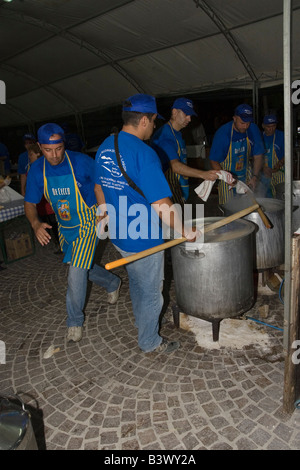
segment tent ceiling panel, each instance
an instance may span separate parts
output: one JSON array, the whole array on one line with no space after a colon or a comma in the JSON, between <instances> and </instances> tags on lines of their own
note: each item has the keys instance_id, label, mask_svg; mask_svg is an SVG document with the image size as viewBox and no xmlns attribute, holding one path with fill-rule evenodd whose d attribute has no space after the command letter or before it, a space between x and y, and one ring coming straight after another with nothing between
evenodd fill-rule
<instances>
[{"instance_id":1,"label":"tent ceiling panel","mask_svg":"<svg viewBox=\"0 0 300 470\"><path fill-rule=\"evenodd\" d=\"M55 24L57 26L64 29L80 23L84 21L88 18L93 18L105 13L110 10L125 5L134 1L134 0L79 0L27 0L22 2L16 1L9 4L11 5L5 5L5 10L12 11L37 18L49 23Z\"/></svg>"},{"instance_id":2,"label":"tent ceiling panel","mask_svg":"<svg viewBox=\"0 0 300 470\"><path fill-rule=\"evenodd\" d=\"M47 38L52 34L40 28L40 26L35 26L22 22L21 19L15 20L8 19L0 16L0 29L1 33L0 50L0 61L20 53L20 51L33 46L40 41Z\"/></svg>"},{"instance_id":3,"label":"tent ceiling panel","mask_svg":"<svg viewBox=\"0 0 300 470\"><path fill-rule=\"evenodd\" d=\"M23 113L16 109L12 106L8 104L4 106L0 106L0 122L3 123L3 127L12 127L16 125L16 121L17 123L21 122L28 123L31 121L30 114ZM0 135L0 141L1 139L1 133Z\"/></svg>"},{"instance_id":4,"label":"tent ceiling panel","mask_svg":"<svg viewBox=\"0 0 300 470\"><path fill-rule=\"evenodd\" d=\"M190 44L143 56L130 60L122 62L122 66L137 80L142 81L147 90L152 90L156 95L173 94L178 90L183 90L190 91L193 89L200 89L202 85L222 82L226 80L228 67L228 57L232 56L230 62L230 74L234 77L242 76L246 72L237 58L233 56L232 50L228 44L222 44L224 41L220 35L204 40L194 42ZM209 60L213 55L214 61Z\"/></svg>"},{"instance_id":5,"label":"tent ceiling panel","mask_svg":"<svg viewBox=\"0 0 300 470\"><path fill-rule=\"evenodd\" d=\"M166 0L141 1L130 4L126 8L126 14L128 21L124 20L124 13L122 8L92 20L86 24L73 28L72 32L90 42L101 49L108 56L115 60L120 60L129 56L133 56L173 46L174 42L178 44L189 42L214 33L218 33L218 29L207 16L199 13L192 1L187 1L184 6L185 14L182 18L182 2Z\"/></svg>"},{"instance_id":6,"label":"tent ceiling panel","mask_svg":"<svg viewBox=\"0 0 300 470\"><path fill-rule=\"evenodd\" d=\"M0 79L6 83L8 105L1 105L0 126L7 126L15 118L15 125L26 123L29 109L31 122L72 113L85 112L118 104L125 97L137 92L145 92L160 96L184 94L231 87L252 89L254 80L262 87L283 83L283 40L282 36L283 4L282 0L112 0L13 0L8 3L0 2L0 25L2 36L0 51ZM297 49L300 33L297 26L300 20L300 0L293 0L293 75L296 79L300 66L300 53ZM10 113L9 119L5 119L5 108Z\"/></svg>"},{"instance_id":7,"label":"tent ceiling panel","mask_svg":"<svg viewBox=\"0 0 300 470\"><path fill-rule=\"evenodd\" d=\"M257 0L241 0L237 2L233 0L222 1L218 0L206 0L206 2L211 8L222 20L229 29L244 24L256 23L265 18L270 18L275 15L282 15L282 1L273 1L273 2ZM299 4L299 0L295 1ZM194 2L197 3L197 0Z\"/></svg>"},{"instance_id":8,"label":"tent ceiling panel","mask_svg":"<svg viewBox=\"0 0 300 470\"><path fill-rule=\"evenodd\" d=\"M256 23L254 29L252 24L234 31L233 35L235 40L240 46L252 67L255 71L258 79L261 74L265 71L274 71L273 75L276 75L277 71L282 69L283 44L282 23L282 19L277 16L277 17ZM271 31L276 31L278 36L281 40L275 43L273 34L265 34L268 29ZM262 51L264 60L263 61L261 56L260 51Z\"/></svg>"},{"instance_id":9,"label":"tent ceiling panel","mask_svg":"<svg viewBox=\"0 0 300 470\"><path fill-rule=\"evenodd\" d=\"M27 76L25 76L18 71L14 68L0 63L0 78L5 82L6 86L6 98L7 104L11 97L16 95L20 93L21 90L23 94L28 93L36 88L36 81Z\"/></svg>"},{"instance_id":10,"label":"tent ceiling panel","mask_svg":"<svg viewBox=\"0 0 300 470\"><path fill-rule=\"evenodd\" d=\"M33 121L39 121L53 116L57 116L63 114L71 114L75 112L76 108L72 104L67 102L64 98L60 98L59 96L52 93L46 89L42 88L15 98L12 98L9 103L16 109L27 114L31 119Z\"/></svg>"},{"instance_id":11,"label":"tent ceiling panel","mask_svg":"<svg viewBox=\"0 0 300 470\"><path fill-rule=\"evenodd\" d=\"M136 93L136 91L127 80L122 79L116 71L107 66L102 68L80 74L68 79L57 82L53 88L63 96L64 96L73 103L75 107L84 111L98 107L101 108L112 105L118 104L127 97Z\"/></svg>"},{"instance_id":12,"label":"tent ceiling panel","mask_svg":"<svg viewBox=\"0 0 300 470\"><path fill-rule=\"evenodd\" d=\"M300 49L298 45L299 45L299 30L300 14L300 10L296 10L293 15L292 28L292 42L294 46L292 50L292 66L295 71L299 71L300 69ZM294 74L294 78L300 79L299 75Z\"/></svg>"},{"instance_id":13,"label":"tent ceiling panel","mask_svg":"<svg viewBox=\"0 0 300 470\"><path fill-rule=\"evenodd\" d=\"M103 64L103 61L93 53L85 49L78 47L78 45L60 36L56 36L37 46L5 62L27 74L33 75L38 80L44 81L45 83L55 81L65 77L74 75L83 71Z\"/></svg>"}]
</instances>

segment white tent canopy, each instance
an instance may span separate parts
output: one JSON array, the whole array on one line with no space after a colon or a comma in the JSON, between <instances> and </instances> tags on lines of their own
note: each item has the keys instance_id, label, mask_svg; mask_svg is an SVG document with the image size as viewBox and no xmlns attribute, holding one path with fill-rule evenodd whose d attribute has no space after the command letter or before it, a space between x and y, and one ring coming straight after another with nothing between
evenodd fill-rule
<instances>
[{"instance_id":1,"label":"white tent canopy","mask_svg":"<svg viewBox=\"0 0 300 470\"><path fill-rule=\"evenodd\" d=\"M148 93L159 97L202 92L227 88L249 89L283 84L283 0L84 0L13 0L8 3L4 1L0 2L0 27L1 35L0 58L0 79L6 83L6 105L0 106L0 127L6 127L39 122L72 114L80 114L121 104L123 99L138 92ZM300 51L295 47L293 51L292 79L299 79L300 63ZM300 23L300 0L293 0L293 25ZM298 44L299 29L294 26L293 43Z\"/></svg>"}]
</instances>

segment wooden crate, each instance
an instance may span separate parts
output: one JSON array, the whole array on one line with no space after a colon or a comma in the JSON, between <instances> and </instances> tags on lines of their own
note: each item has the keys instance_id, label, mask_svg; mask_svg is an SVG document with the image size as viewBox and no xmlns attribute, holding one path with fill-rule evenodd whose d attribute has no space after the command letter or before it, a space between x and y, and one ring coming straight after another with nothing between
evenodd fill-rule
<instances>
[{"instance_id":1,"label":"wooden crate","mask_svg":"<svg viewBox=\"0 0 300 470\"><path fill-rule=\"evenodd\" d=\"M33 248L32 244L31 239L28 233L20 233L14 238L5 238L5 243L7 258L9 261L19 259L33 254Z\"/></svg>"}]
</instances>

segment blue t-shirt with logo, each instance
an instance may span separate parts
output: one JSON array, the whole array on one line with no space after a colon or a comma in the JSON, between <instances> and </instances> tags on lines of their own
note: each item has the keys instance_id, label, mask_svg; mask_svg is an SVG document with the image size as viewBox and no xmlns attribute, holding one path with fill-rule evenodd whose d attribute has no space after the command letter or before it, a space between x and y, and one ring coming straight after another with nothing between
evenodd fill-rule
<instances>
[{"instance_id":1,"label":"blue t-shirt with logo","mask_svg":"<svg viewBox=\"0 0 300 470\"><path fill-rule=\"evenodd\" d=\"M66 150L76 151L77 152L81 152L84 146L84 144L80 136L74 133L68 133L70 134L65 134L65 146Z\"/></svg>"},{"instance_id":2,"label":"blue t-shirt with logo","mask_svg":"<svg viewBox=\"0 0 300 470\"><path fill-rule=\"evenodd\" d=\"M6 174L9 174L11 169L11 167L9 157L9 153L7 148L5 144L1 143L0 144L0 157L4 156L8 157L4 160L4 169Z\"/></svg>"},{"instance_id":3,"label":"blue t-shirt with logo","mask_svg":"<svg viewBox=\"0 0 300 470\"><path fill-rule=\"evenodd\" d=\"M258 127L255 123L250 123L249 127L245 133L237 132L234 128L232 132L233 121L232 121L225 124L218 129L215 134L213 140L209 156L210 160L219 162L219 163L223 162L226 158L229 150L231 138L231 132L232 134L232 142L241 142L245 141L248 137L251 147L251 156L260 155L265 153L264 145L262 139L261 133Z\"/></svg>"},{"instance_id":4,"label":"blue t-shirt with logo","mask_svg":"<svg viewBox=\"0 0 300 470\"><path fill-rule=\"evenodd\" d=\"M69 173L70 169L66 158L58 165L51 165L44 157L40 157L31 165L27 176L27 180L25 197L25 201L36 204L40 202L44 193L44 181L43 174L44 160L45 162L46 176L61 176ZM96 204L96 200L94 190L94 160L89 156L77 152L67 151L69 157L73 168L76 181L81 194L86 204L90 207Z\"/></svg>"},{"instance_id":5,"label":"blue t-shirt with logo","mask_svg":"<svg viewBox=\"0 0 300 470\"><path fill-rule=\"evenodd\" d=\"M272 167L272 159L273 141L274 143L274 149L277 157L279 161L283 159L284 157L284 132L276 129L275 132L275 142L274 139L274 135L268 136L264 135L263 133L263 138L266 150L267 150L266 157L268 157L268 165L271 169ZM269 148L272 151L268 152Z\"/></svg>"},{"instance_id":6,"label":"blue t-shirt with logo","mask_svg":"<svg viewBox=\"0 0 300 470\"><path fill-rule=\"evenodd\" d=\"M178 159L182 164L187 164L187 159L186 146L182 136L181 132L176 130L168 123L165 123L161 128L156 131L151 140L151 145L158 155L162 163L162 167L164 172L166 172L170 166L170 160ZM187 200L189 193L189 189L188 178L183 176L184 175L179 175L178 177L184 199Z\"/></svg>"},{"instance_id":7,"label":"blue t-shirt with logo","mask_svg":"<svg viewBox=\"0 0 300 470\"><path fill-rule=\"evenodd\" d=\"M135 189L131 188L122 174L117 162L114 146L114 135L110 136L100 145L95 158L95 183L101 185L105 197L109 219L109 225L110 237L114 244L124 251L136 253L164 242L162 235L159 218L151 204L161 199L171 196L171 191L162 170L160 161L155 151L136 136L121 130L118 136L119 149L122 165L128 175L143 193L145 197L139 194Z\"/></svg>"},{"instance_id":8,"label":"blue t-shirt with logo","mask_svg":"<svg viewBox=\"0 0 300 470\"><path fill-rule=\"evenodd\" d=\"M30 163L27 150L19 155L18 162L18 173L21 174L27 174L28 171L30 167Z\"/></svg>"},{"instance_id":9,"label":"blue t-shirt with logo","mask_svg":"<svg viewBox=\"0 0 300 470\"><path fill-rule=\"evenodd\" d=\"M187 164L186 150L186 146L182 136L181 132L171 128L169 124L165 124L155 132L151 140L151 145L156 152L159 156L161 160L164 173L169 167L169 160L179 159L183 163Z\"/></svg>"}]
</instances>

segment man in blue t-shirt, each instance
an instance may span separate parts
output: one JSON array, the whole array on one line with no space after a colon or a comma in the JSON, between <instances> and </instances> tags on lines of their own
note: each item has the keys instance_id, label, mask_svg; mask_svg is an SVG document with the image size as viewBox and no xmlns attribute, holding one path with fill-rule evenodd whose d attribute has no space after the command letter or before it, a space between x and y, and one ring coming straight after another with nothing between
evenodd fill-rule
<instances>
[{"instance_id":1,"label":"man in blue t-shirt","mask_svg":"<svg viewBox=\"0 0 300 470\"><path fill-rule=\"evenodd\" d=\"M157 153L161 160L164 173L172 191L172 198L174 202L183 205L187 201L189 194L189 177L198 178L213 181L217 180L217 173L213 170L205 171L187 166L187 161L186 146L182 136L181 132L191 121L191 116L198 116L194 110L192 100L184 97L176 99L172 105L171 116L170 120L155 132L151 140L151 144L153 148Z\"/></svg>"},{"instance_id":2,"label":"man in blue t-shirt","mask_svg":"<svg viewBox=\"0 0 300 470\"><path fill-rule=\"evenodd\" d=\"M2 177L3 176L9 176L11 168L10 164L9 153L9 152L5 144L1 143L0 144L0 161L2 164L0 168L0 176L3 171Z\"/></svg>"},{"instance_id":3,"label":"man in blue t-shirt","mask_svg":"<svg viewBox=\"0 0 300 470\"><path fill-rule=\"evenodd\" d=\"M260 180L263 186L266 197L276 197L276 185L284 182L284 132L277 129L277 125L278 121L276 115L272 114L264 115L262 126L263 130L263 139L265 146L266 152L264 156L264 163Z\"/></svg>"},{"instance_id":4,"label":"man in blue t-shirt","mask_svg":"<svg viewBox=\"0 0 300 470\"><path fill-rule=\"evenodd\" d=\"M213 169L218 170L225 170L232 173L234 176L247 184L253 189L256 187L263 162L263 155L265 151L260 130L253 122L253 112L252 107L247 104L240 104L235 110L233 120L220 127L215 134L210 152L209 158ZM228 185L224 181L220 181L218 188L220 204L225 204L229 198L235 194L235 189L230 189Z\"/></svg>"},{"instance_id":5,"label":"man in blue t-shirt","mask_svg":"<svg viewBox=\"0 0 300 470\"><path fill-rule=\"evenodd\" d=\"M64 131L65 135L65 149L83 153L85 148L85 145L80 136L74 132L71 131L69 124L65 123L61 126Z\"/></svg>"},{"instance_id":6,"label":"man in blue t-shirt","mask_svg":"<svg viewBox=\"0 0 300 470\"><path fill-rule=\"evenodd\" d=\"M18 173L20 176L20 184L21 188L20 188L22 196L25 196L26 185L27 175L28 172L30 167L30 160L28 154L28 147L36 143L36 138L33 134L29 133L26 133L23 137L23 144L26 150L18 156Z\"/></svg>"},{"instance_id":7,"label":"man in blue t-shirt","mask_svg":"<svg viewBox=\"0 0 300 470\"><path fill-rule=\"evenodd\" d=\"M149 95L137 94L129 98L123 104L123 127L119 134L109 136L99 147L95 160L95 192L103 217L108 213L110 238L123 257L160 245L163 241L160 224L160 218L179 233L192 240L196 237L194 231L184 229L181 219L175 210L173 214L174 219L167 220L172 206L170 198L172 194L161 167L159 158L153 149L143 142L151 137L155 124L155 119L158 115L155 98ZM135 323L138 329L138 345L143 352L171 352L179 347L179 343L163 340L159 334L159 318L163 303L162 291L164 276L164 252L160 251L126 265L129 281L130 292Z\"/></svg>"},{"instance_id":8,"label":"man in blue t-shirt","mask_svg":"<svg viewBox=\"0 0 300 470\"><path fill-rule=\"evenodd\" d=\"M51 229L50 225L39 220L36 205L41 201L43 194L54 211L58 224L60 246L64 254L64 262L69 264L68 281L68 286L66 298L68 331L67 340L77 342L82 338L84 317L83 310L86 298L87 282L88 278L106 289L108 293L108 301L111 305L117 301L121 282L119 278L93 262L97 242L96 227L96 200L94 192L94 160L87 155L65 150L64 143L64 133L61 127L53 123L47 123L38 130L38 140L43 156L39 158L32 164L28 173L25 197L25 213L41 246L48 245L51 237L47 229Z\"/></svg>"}]
</instances>

